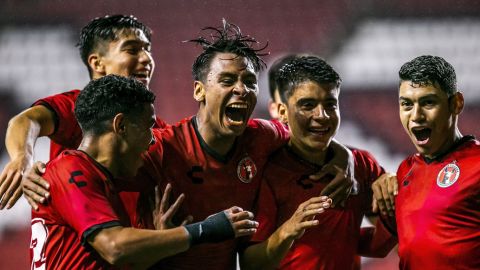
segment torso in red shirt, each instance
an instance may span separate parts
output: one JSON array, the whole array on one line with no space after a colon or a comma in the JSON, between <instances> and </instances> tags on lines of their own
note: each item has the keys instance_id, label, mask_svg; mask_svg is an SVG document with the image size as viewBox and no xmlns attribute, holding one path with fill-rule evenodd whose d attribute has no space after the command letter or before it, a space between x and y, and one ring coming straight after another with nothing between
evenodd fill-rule
<instances>
[{"instance_id":1,"label":"torso in red shirt","mask_svg":"<svg viewBox=\"0 0 480 270\"><path fill-rule=\"evenodd\" d=\"M185 192L186 197L178 213L180 220L189 214L193 215L194 222L203 220L210 215L233 206L238 206L251 211L258 192L263 167L267 160L268 155L287 141L288 131L280 124L262 120L251 120L242 137L238 137L232 150L228 155L224 157L217 154L204 143L202 138L198 135L193 118L182 120L179 124L169 128L153 131L157 142L147 158L147 163L155 166L148 169L150 174L155 176L163 188L169 181L173 188L174 198ZM215 244L204 244L193 247L188 251L164 260L157 266L161 269L236 269L235 257L238 241L233 240Z\"/></svg>"},{"instance_id":2,"label":"torso in red shirt","mask_svg":"<svg viewBox=\"0 0 480 270\"><path fill-rule=\"evenodd\" d=\"M398 170L397 174L399 193L396 199L396 212L399 242L400 269L433 269L437 270L446 269L480 269L480 143L470 136L466 136L454 149L439 159L428 162L421 155L416 154L403 161Z\"/></svg>"},{"instance_id":3,"label":"torso in red shirt","mask_svg":"<svg viewBox=\"0 0 480 270\"><path fill-rule=\"evenodd\" d=\"M371 183L384 173L383 169L368 152L354 149L353 153L355 161L355 177L359 184L359 193L348 198L345 208L340 207L329 209L315 218L320 222L318 226L306 230L305 234L295 242L280 264L279 269L326 269L330 270L339 269L353 269L360 235L360 227L364 214L370 211L372 198ZM266 240L278 227L291 217L300 204L311 198L319 195L328 182L315 182L309 179L309 175L317 171L321 168L303 160L285 146L273 155L265 168L263 181L259 198L257 219L260 223L260 227L252 239L253 243Z\"/></svg>"},{"instance_id":4,"label":"torso in red shirt","mask_svg":"<svg viewBox=\"0 0 480 270\"><path fill-rule=\"evenodd\" d=\"M111 269L110 265L98 255L86 241L88 237L99 229L115 226L130 226L129 218L121 202L108 171L83 152L79 151L65 151L57 158L47 164L46 172L43 177L50 183L51 200L45 205L40 205L38 211L32 211L32 239L30 244L31 262L31 269Z\"/></svg>"}]
</instances>

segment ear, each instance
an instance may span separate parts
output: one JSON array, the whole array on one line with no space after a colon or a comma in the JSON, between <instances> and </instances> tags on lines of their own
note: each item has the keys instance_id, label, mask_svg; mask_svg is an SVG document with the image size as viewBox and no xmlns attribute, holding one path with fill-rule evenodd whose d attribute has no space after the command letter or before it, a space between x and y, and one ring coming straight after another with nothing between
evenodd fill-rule
<instances>
[{"instance_id":1,"label":"ear","mask_svg":"<svg viewBox=\"0 0 480 270\"><path fill-rule=\"evenodd\" d=\"M463 111L464 105L464 98L462 93L460 92L456 92L451 98L451 102L450 104L451 110L453 114L458 115Z\"/></svg>"},{"instance_id":2,"label":"ear","mask_svg":"<svg viewBox=\"0 0 480 270\"><path fill-rule=\"evenodd\" d=\"M124 114L122 113L118 113L113 119L112 123L112 127L113 131L117 134L122 134L122 135L126 133L126 118Z\"/></svg>"},{"instance_id":3,"label":"ear","mask_svg":"<svg viewBox=\"0 0 480 270\"><path fill-rule=\"evenodd\" d=\"M278 104L271 99L270 99L268 103L268 110L270 115L273 119L277 119L279 118L278 113Z\"/></svg>"},{"instance_id":4,"label":"ear","mask_svg":"<svg viewBox=\"0 0 480 270\"><path fill-rule=\"evenodd\" d=\"M283 103L278 103L278 108L277 106L279 119L282 123L287 124L288 124L288 110L285 104Z\"/></svg>"},{"instance_id":5,"label":"ear","mask_svg":"<svg viewBox=\"0 0 480 270\"><path fill-rule=\"evenodd\" d=\"M205 99L205 89L204 84L200 81L195 81L194 84L194 91L193 96L195 100L199 102L203 102Z\"/></svg>"},{"instance_id":6,"label":"ear","mask_svg":"<svg viewBox=\"0 0 480 270\"><path fill-rule=\"evenodd\" d=\"M88 64L93 73L92 75L98 74L101 76L91 76L94 78L101 77L105 75L106 75L106 71L105 66L103 62L102 56L101 56L97 53L92 53L94 54L90 54L87 60L88 60Z\"/></svg>"}]
</instances>

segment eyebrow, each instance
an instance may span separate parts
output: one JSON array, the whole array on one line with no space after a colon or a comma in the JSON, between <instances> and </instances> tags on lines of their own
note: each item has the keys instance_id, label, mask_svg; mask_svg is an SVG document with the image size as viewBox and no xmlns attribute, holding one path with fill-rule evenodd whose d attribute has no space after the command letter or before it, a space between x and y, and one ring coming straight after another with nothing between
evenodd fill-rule
<instances>
[{"instance_id":1,"label":"eyebrow","mask_svg":"<svg viewBox=\"0 0 480 270\"><path fill-rule=\"evenodd\" d=\"M427 99L431 99L432 98L437 99L439 98L438 95L434 94L428 94L419 98L420 101ZM400 96L399 99L400 101L404 100L405 101L411 101L411 99L409 98L405 98L407 97Z\"/></svg>"},{"instance_id":2,"label":"eyebrow","mask_svg":"<svg viewBox=\"0 0 480 270\"><path fill-rule=\"evenodd\" d=\"M132 40L127 40L122 43L121 46L122 47L124 47L132 45L151 46L151 42L145 42L140 40L134 39L130 39Z\"/></svg>"}]
</instances>

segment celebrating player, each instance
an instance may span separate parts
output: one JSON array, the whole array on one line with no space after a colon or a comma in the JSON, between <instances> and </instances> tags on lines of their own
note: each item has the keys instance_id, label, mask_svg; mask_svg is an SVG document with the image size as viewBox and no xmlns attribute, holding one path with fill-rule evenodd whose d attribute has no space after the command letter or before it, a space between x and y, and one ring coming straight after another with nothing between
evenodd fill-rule
<instances>
[{"instance_id":1,"label":"celebrating player","mask_svg":"<svg viewBox=\"0 0 480 270\"><path fill-rule=\"evenodd\" d=\"M44 177L50 184L51 199L47 205L41 205L38 211L32 211L32 269L110 269L112 265L144 268L164 257L187 250L190 245L206 242L214 242L243 235L246 229L242 225L249 224L248 216L231 215L223 212L208 217L205 221L180 227L155 231L130 228L130 219L125 211L118 194L118 186L122 178L136 175L136 171L142 164L141 154L154 142L151 129L155 122L153 103L155 96L141 83L136 80L114 75L109 75L90 82L77 98L75 113L84 135L78 150L68 150L63 152L55 159L48 163ZM230 218L243 219L243 224L232 224Z\"/></svg>"},{"instance_id":2,"label":"celebrating player","mask_svg":"<svg viewBox=\"0 0 480 270\"><path fill-rule=\"evenodd\" d=\"M350 196L344 208L330 209L328 199L318 196L329 181L313 181L307 176L320 168L332 158L330 143L339 126L340 120L338 99L341 79L335 70L323 60L315 56L296 56L283 63L277 74L277 84L282 102L279 106L279 119L290 127L290 140L286 145L273 154L265 168L258 203L257 220L260 224L257 234L253 237L253 242L262 242L247 248L241 257L241 264L246 269L269 269L278 267L280 269L353 269L356 254L367 256L384 257L396 244L396 238L386 229L381 221L377 222L376 231L372 228L361 231L360 227L363 216L371 211L372 194L371 183L384 174L384 170L367 151L352 148L355 160L355 175L359 185L358 194Z\"/></svg>"},{"instance_id":3,"label":"celebrating player","mask_svg":"<svg viewBox=\"0 0 480 270\"><path fill-rule=\"evenodd\" d=\"M11 160L5 167L0 177L0 209L12 207L20 196L22 191L20 184L23 175L33 162L33 148L38 137L47 136L51 139L50 159L54 158L63 150L77 148L82 138L82 133L74 115L74 104L80 90L73 90L64 93L51 96L35 102L33 106L11 119L6 136L6 146ZM81 58L87 67L91 78L96 79L108 74L115 74L123 76L136 78L148 87L154 70L154 62L151 56L151 30L132 16L114 15L94 19L82 29L78 45ZM157 118L157 125L161 127L165 126L164 122ZM35 197L35 192L29 194ZM41 180L38 184L45 184ZM34 201L29 202L35 205ZM26 192L30 192L27 188Z\"/></svg>"},{"instance_id":4,"label":"celebrating player","mask_svg":"<svg viewBox=\"0 0 480 270\"><path fill-rule=\"evenodd\" d=\"M480 269L480 206L478 198L480 187L480 143L472 136L462 136L457 126L458 117L464 106L464 96L457 90L455 69L441 57L425 55L416 58L404 64L400 69L399 106L400 119L405 130L418 152L402 162L397 172L399 191L396 201L396 214L398 226L400 269Z\"/></svg>"}]
</instances>

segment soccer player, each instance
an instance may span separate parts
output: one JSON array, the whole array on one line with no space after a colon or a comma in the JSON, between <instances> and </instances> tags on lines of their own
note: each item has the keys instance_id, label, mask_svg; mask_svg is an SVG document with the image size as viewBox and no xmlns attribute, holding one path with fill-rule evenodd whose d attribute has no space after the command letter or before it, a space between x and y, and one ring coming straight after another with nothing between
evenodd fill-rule
<instances>
[{"instance_id":1,"label":"soccer player","mask_svg":"<svg viewBox=\"0 0 480 270\"><path fill-rule=\"evenodd\" d=\"M399 94L399 109L400 119L405 130L418 152L404 160L399 167L397 173L399 191L395 203L399 242L400 269L480 269L480 206L478 192L480 188L480 142L472 136L463 136L457 126L458 117L464 106L464 96L457 90L455 69L447 61L437 56L424 55L417 57L403 65L399 72L400 81Z\"/></svg>"},{"instance_id":2,"label":"soccer player","mask_svg":"<svg viewBox=\"0 0 480 270\"><path fill-rule=\"evenodd\" d=\"M22 190L20 184L22 176L33 163L33 149L38 136L48 136L51 140L50 159L54 158L62 151L66 149L76 149L82 138L82 133L73 113L75 101L81 90L72 90L64 93L55 95L38 100L33 105L10 120L6 136L6 147L11 159L4 168L0 176L0 209L12 207L21 195ZM154 70L154 62L150 52L151 44L151 30L132 16L115 15L96 18L90 22L82 29L78 45L81 58L88 70L91 79L96 79L108 74L115 74L123 76L136 78L148 87ZM161 127L166 126L163 121L157 119L157 125ZM38 184L46 184L40 180ZM31 192L27 188L25 192ZM33 197L36 193L30 193Z\"/></svg>"},{"instance_id":3,"label":"soccer player","mask_svg":"<svg viewBox=\"0 0 480 270\"><path fill-rule=\"evenodd\" d=\"M67 150L48 163L44 177L50 184L51 199L47 205L41 205L38 211L32 211L32 241L30 246L32 255L32 269L109 269L122 266L136 268L149 266L161 258L187 250L189 246L205 242L214 242L248 234L249 215L240 216L231 213L233 209L213 215L200 223L162 230L145 230L130 228L130 220L118 195L118 185L125 177L134 176L142 163L141 154L145 152L154 141L152 135L151 129L155 122L153 103L155 96L140 82L134 79L113 75L107 75L88 84L78 97L76 102L75 113L84 135L78 150ZM231 219L242 220L242 224Z\"/></svg>"},{"instance_id":4,"label":"soccer player","mask_svg":"<svg viewBox=\"0 0 480 270\"><path fill-rule=\"evenodd\" d=\"M323 60L315 56L296 56L285 62L277 74L277 84L282 102L279 106L279 119L290 127L290 138L288 143L271 156L264 170L261 190L259 194L257 220L261 225L251 241L261 243L248 247L241 257L241 264L246 269L268 269L272 268L287 269L353 269L356 253L367 256L384 257L396 244L396 238L383 225L381 221L377 222L375 236L372 229L361 232L360 226L364 215L371 211L372 194L371 183L384 174L384 170L366 150L352 149L355 160L355 175L359 185L358 194L352 195L348 198L345 208L327 209L329 205L318 196L329 181L313 181L308 178L308 174L315 172L332 158L330 143L339 126L340 120L338 99L341 80L336 71ZM322 213L317 218L313 216Z\"/></svg>"},{"instance_id":5,"label":"soccer player","mask_svg":"<svg viewBox=\"0 0 480 270\"><path fill-rule=\"evenodd\" d=\"M297 55L286 55L276 60L270 67L268 71L268 79L270 99L268 103L268 110L270 115L272 119L279 119L278 112L278 106L281 102L281 100L276 83L276 78L278 71L283 65L283 64L292 59Z\"/></svg>"}]
</instances>

